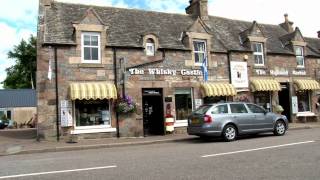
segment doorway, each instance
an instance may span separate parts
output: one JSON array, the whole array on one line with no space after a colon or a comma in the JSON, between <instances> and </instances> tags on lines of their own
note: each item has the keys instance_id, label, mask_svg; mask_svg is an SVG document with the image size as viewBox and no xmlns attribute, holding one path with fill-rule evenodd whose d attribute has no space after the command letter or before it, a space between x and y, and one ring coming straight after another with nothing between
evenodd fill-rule
<instances>
[{"instance_id":1,"label":"doorway","mask_svg":"<svg viewBox=\"0 0 320 180\"><path fill-rule=\"evenodd\" d=\"M142 99L143 107L143 120L144 136L155 135L164 135L164 123L163 102L162 89L142 89L142 93L143 95Z\"/></svg>"},{"instance_id":2,"label":"doorway","mask_svg":"<svg viewBox=\"0 0 320 180\"><path fill-rule=\"evenodd\" d=\"M281 88L282 90L278 92L279 102L279 103L283 108L284 110L282 114L286 116L289 122L291 122L291 115L290 106L291 108L290 101L291 103L290 98L290 87L288 83L281 83Z\"/></svg>"}]
</instances>

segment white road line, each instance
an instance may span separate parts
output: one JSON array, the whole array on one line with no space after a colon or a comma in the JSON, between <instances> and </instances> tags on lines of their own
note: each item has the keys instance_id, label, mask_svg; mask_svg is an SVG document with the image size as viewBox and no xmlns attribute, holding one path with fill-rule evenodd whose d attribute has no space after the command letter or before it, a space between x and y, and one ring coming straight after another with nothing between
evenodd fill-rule
<instances>
[{"instance_id":1,"label":"white road line","mask_svg":"<svg viewBox=\"0 0 320 180\"><path fill-rule=\"evenodd\" d=\"M306 142L301 142L286 144L274 146L264 147L252 149L236 151L223 153L213 154L200 156L204 158L209 157L214 157L226 155L241 153L255 151L268 149L272 149L282 147L297 145L310 143L314 143L316 141L304 141Z\"/></svg>"},{"instance_id":2,"label":"white road line","mask_svg":"<svg viewBox=\"0 0 320 180\"><path fill-rule=\"evenodd\" d=\"M95 170L104 169L115 168L118 166L114 165L113 165L111 166L94 167L90 168L77 169L67 170L55 171L43 172L35 173L25 174L15 175L5 176L1 176L0 179L16 178L20 177L35 176L51 174L65 173L72 172L86 171Z\"/></svg>"}]
</instances>

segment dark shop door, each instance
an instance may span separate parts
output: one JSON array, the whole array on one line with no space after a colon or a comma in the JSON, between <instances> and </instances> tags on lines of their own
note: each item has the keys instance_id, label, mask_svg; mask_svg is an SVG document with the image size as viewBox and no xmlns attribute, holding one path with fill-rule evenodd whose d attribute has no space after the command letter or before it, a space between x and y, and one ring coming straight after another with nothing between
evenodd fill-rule
<instances>
[{"instance_id":1,"label":"dark shop door","mask_svg":"<svg viewBox=\"0 0 320 180\"><path fill-rule=\"evenodd\" d=\"M281 88L282 90L278 92L279 100L279 104L283 107L284 111L282 114L286 116L289 121L290 122L291 122L290 115L291 114L290 108L291 104L290 106L290 100L289 91L290 93L289 84L287 83L281 83Z\"/></svg>"},{"instance_id":2,"label":"dark shop door","mask_svg":"<svg viewBox=\"0 0 320 180\"><path fill-rule=\"evenodd\" d=\"M143 118L144 134L145 136L152 135L164 135L164 123L163 108L163 104L162 89L143 89L142 92L143 96L142 100L143 106Z\"/></svg>"}]
</instances>

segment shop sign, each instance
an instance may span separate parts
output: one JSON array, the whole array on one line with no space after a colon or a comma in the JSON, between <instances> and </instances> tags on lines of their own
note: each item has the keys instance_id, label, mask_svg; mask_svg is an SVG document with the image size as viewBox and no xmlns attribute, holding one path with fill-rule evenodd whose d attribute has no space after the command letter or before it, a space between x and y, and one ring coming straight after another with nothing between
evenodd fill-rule
<instances>
[{"instance_id":1,"label":"shop sign","mask_svg":"<svg viewBox=\"0 0 320 180\"><path fill-rule=\"evenodd\" d=\"M197 109L203 104L202 99L196 99L194 100L195 104L195 109Z\"/></svg>"},{"instance_id":2,"label":"shop sign","mask_svg":"<svg viewBox=\"0 0 320 180\"><path fill-rule=\"evenodd\" d=\"M279 76L288 76L289 75L289 71L286 69L273 69L275 70L270 70L270 75Z\"/></svg>"},{"instance_id":3,"label":"shop sign","mask_svg":"<svg viewBox=\"0 0 320 180\"><path fill-rule=\"evenodd\" d=\"M304 70L293 70L292 73L294 75L302 75L302 76L306 75L306 71Z\"/></svg>"},{"instance_id":4,"label":"shop sign","mask_svg":"<svg viewBox=\"0 0 320 180\"><path fill-rule=\"evenodd\" d=\"M202 72L203 71L199 70L183 69L178 71L178 70L173 69L155 68L142 69L136 68L130 68L129 71L130 75L143 75L147 74L152 75L168 75L175 76L179 73L177 72L181 73L178 75L187 76L202 76Z\"/></svg>"},{"instance_id":5,"label":"shop sign","mask_svg":"<svg viewBox=\"0 0 320 180\"><path fill-rule=\"evenodd\" d=\"M247 66L247 62L241 62L233 61L231 62L230 63L231 72L231 76L232 84L237 88L248 88L248 77Z\"/></svg>"},{"instance_id":6,"label":"shop sign","mask_svg":"<svg viewBox=\"0 0 320 180\"><path fill-rule=\"evenodd\" d=\"M297 96L293 96L292 99L292 112L293 114L297 114L298 112L298 101Z\"/></svg>"},{"instance_id":7,"label":"shop sign","mask_svg":"<svg viewBox=\"0 0 320 180\"><path fill-rule=\"evenodd\" d=\"M61 112L60 119L61 123L61 127L69 127L73 126L72 108L72 103L71 101L63 100L62 100L60 104L61 106L60 105Z\"/></svg>"}]
</instances>

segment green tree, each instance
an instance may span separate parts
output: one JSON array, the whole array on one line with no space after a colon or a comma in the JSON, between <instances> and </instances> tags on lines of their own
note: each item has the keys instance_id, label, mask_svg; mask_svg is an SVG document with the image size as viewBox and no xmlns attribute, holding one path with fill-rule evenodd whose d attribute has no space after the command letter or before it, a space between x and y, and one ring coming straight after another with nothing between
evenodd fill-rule
<instances>
[{"instance_id":1,"label":"green tree","mask_svg":"<svg viewBox=\"0 0 320 180\"><path fill-rule=\"evenodd\" d=\"M19 45L15 46L14 46L13 50L8 52L8 58L15 60L15 65L12 66L6 69L7 76L5 80L2 82L5 89L15 89L30 88L34 89L35 88L36 70L36 39L37 38L32 35L31 35L28 41L22 40Z\"/></svg>"}]
</instances>

